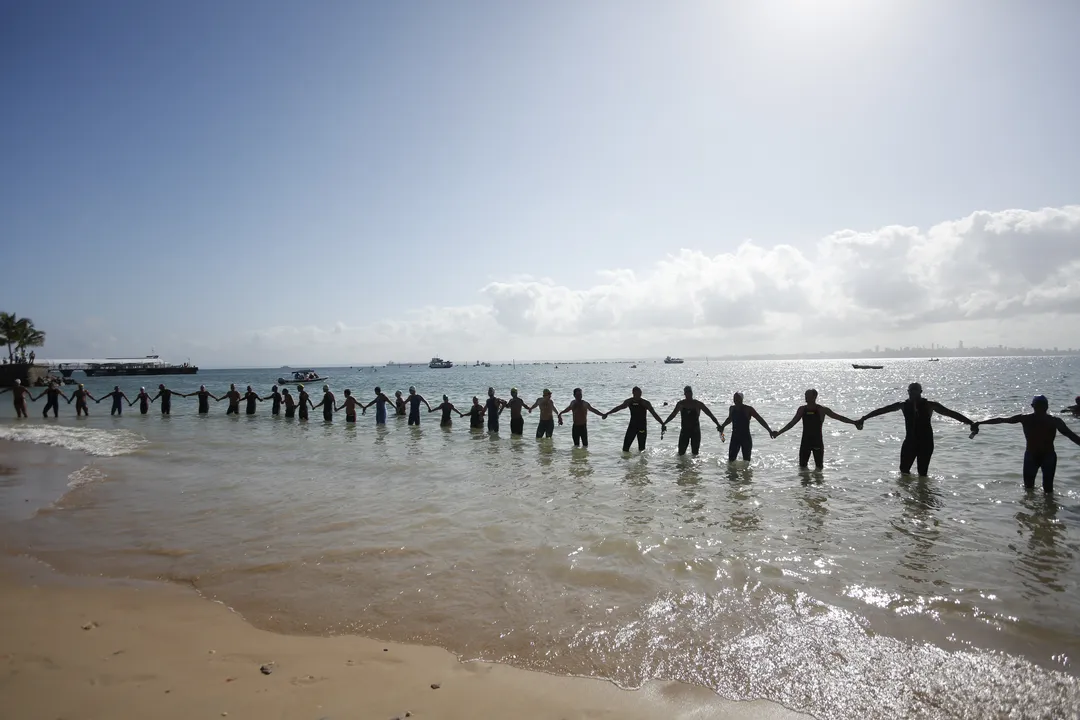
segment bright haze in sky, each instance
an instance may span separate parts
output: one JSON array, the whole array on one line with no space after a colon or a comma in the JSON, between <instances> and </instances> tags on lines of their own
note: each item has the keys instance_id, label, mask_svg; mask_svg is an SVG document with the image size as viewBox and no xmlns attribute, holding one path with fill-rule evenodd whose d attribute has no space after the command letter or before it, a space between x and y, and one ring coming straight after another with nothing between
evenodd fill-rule
<instances>
[{"instance_id":1,"label":"bright haze in sky","mask_svg":"<svg viewBox=\"0 0 1080 720\"><path fill-rule=\"evenodd\" d=\"M203 365L360 364L425 360L434 354L460 361L790 353L904 344L1080 346L1080 2L830 0L637 2L630 0L513 2L87 2L0 3L0 233L6 258L0 309L31 317L49 336L42 358L158 354Z\"/></svg>"}]
</instances>

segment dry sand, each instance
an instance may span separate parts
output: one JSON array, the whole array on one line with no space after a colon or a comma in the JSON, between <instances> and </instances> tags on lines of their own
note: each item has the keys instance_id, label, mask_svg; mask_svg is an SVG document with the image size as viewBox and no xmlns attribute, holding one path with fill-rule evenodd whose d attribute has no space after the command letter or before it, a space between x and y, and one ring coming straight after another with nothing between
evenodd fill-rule
<instances>
[{"instance_id":1,"label":"dry sand","mask_svg":"<svg viewBox=\"0 0 1080 720\"><path fill-rule=\"evenodd\" d=\"M227 718L323 720L413 718L417 720L497 718L533 719L616 718L628 720L650 718L747 718L775 720L809 718L768 702L735 703L721 700L710 691L675 683L652 683L638 691L624 691L605 681L551 676L488 663L463 663L439 648L390 644L352 636L332 638L285 636L255 629L223 605L205 600L189 589L161 584L67 578L30 559L8 557L0 561L0 718L63 720L142 718ZM260 669L271 662L270 675Z\"/></svg>"}]
</instances>

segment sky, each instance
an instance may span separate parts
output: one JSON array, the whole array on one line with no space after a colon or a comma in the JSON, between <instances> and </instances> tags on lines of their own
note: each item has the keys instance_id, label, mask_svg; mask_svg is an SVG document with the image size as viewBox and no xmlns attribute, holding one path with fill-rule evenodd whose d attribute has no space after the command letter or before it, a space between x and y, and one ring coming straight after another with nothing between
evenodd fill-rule
<instances>
[{"instance_id":1,"label":"sky","mask_svg":"<svg viewBox=\"0 0 1080 720\"><path fill-rule=\"evenodd\" d=\"M347 365L426 360L435 354L458 362L785 353L917 344L1080 346L1080 48L1080 3L994 0L862 0L434 2L129 1L43 2L0 0L0 243L9 262L0 289L0 310L30 317L48 336L41 358L160 355L205 366Z\"/></svg>"}]
</instances>

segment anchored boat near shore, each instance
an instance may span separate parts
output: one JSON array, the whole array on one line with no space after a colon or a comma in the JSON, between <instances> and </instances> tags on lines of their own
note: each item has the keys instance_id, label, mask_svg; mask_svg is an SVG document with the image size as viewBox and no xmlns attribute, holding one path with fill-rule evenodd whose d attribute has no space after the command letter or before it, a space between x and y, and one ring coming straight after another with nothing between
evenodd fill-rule
<instances>
[{"instance_id":1,"label":"anchored boat near shore","mask_svg":"<svg viewBox=\"0 0 1080 720\"><path fill-rule=\"evenodd\" d=\"M59 369L64 377L70 377L75 369L81 369L89 377L126 376L189 375L198 373L198 367L186 362L179 365L166 362L157 355L149 355L142 358L107 358L105 362L88 362L80 368L63 366Z\"/></svg>"},{"instance_id":2,"label":"anchored boat near shore","mask_svg":"<svg viewBox=\"0 0 1080 720\"><path fill-rule=\"evenodd\" d=\"M664 364L682 364L685 362L682 358L667 356L664 360Z\"/></svg>"}]
</instances>

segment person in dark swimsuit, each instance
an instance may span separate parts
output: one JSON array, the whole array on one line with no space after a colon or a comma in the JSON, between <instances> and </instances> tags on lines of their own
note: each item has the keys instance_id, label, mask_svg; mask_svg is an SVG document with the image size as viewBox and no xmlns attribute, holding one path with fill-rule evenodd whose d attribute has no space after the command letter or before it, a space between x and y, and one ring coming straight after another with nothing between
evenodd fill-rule
<instances>
[{"instance_id":1,"label":"person in dark swimsuit","mask_svg":"<svg viewBox=\"0 0 1080 720\"><path fill-rule=\"evenodd\" d=\"M934 450L934 439L931 421L933 413L937 412L972 427L974 422L958 412L953 411L934 401L929 401L922 397L922 387L918 382L908 385L908 400L891 404L872 411L861 418L860 422L901 409L904 417L906 432L900 451L900 473L909 474L913 464L917 463L918 476L927 476L929 464Z\"/></svg>"},{"instance_id":2,"label":"person in dark swimsuit","mask_svg":"<svg viewBox=\"0 0 1080 720\"><path fill-rule=\"evenodd\" d=\"M376 407L376 424L385 424L387 417L387 404L394 405L394 401L392 400L382 392L380 386L375 387L375 398L369 403L362 406L362 413L366 413L366 409L374 404ZM399 391L398 396L401 396Z\"/></svg>"},{"instance_id":3,"label":"person in dark swimsuit","mask_svg":"<svg viewBox=\"0 0 1080 720\"><path fill-rule=\"evenodd\" d=\"M282 396L277 385L273 385L271 394L267 397L272 401L272 407L271 412L273 416L280 415L282 400Z\"/></svg>"},{"instance_id":4,"label":"person in dark swimsuit","mask_svg":"<svg viewBox=\"0 0 1080 720\"><path fill-rule=\"evenodd\" d=\"M323 396L319 404L313 406L313 409L323 408L323 415L325 423L333 421L333 414L335 407L336 399L334 395L329 389L328 385L323 384Z\"/></svg>"},{"instance_id":5,"label":"person in dark swimsuit","mask_svg":"<svg viewBox=\"0 0 1080 720\"><path fill-rule=\"evenodd\" d=\"M86 399L96 399L85 389L83 384L79 384L77 388L73 393L68 403L74 400L76 404L77 417L83 415L89 415Z\"/></svg>"},{"instance_id":6,"label":"person in dark swimsuit","mask_svg":"<svg viewBox=\"0 0 1080 720\"><path fill-rule=\"evenodd\" d=\"M58 416L58 401L61 396L66 400L69 399L56 383L50 383L47 389L37 397L46 396L47 400L43 413L43 417L47 417L51 408L54 418Z\"/></svg>"},{"instance_id":7,"label":"person in dark swimsuit","mask_svg":"<svg viewBox=\"0 0 1080 720\"><path fill-rule=\"evenodd\" d=\"M395 391L395 408L397 417L405 417L407 414L407 406L401 391Z\"/></svg>"},{"instance_id":8,"label":"person in dark swimsuit","mask_svg":"<svg viewBox=\"0 0 1080 720\"><path fill-rule=\"evenodd\" d=\"M198 399L198 414L209 414L209 399L212 398L217 402L221 399L206 390L205 385L200 385L200 389L195 393L193 393Z\"/></svg>"},{"instance_id":9,"label":"person in dark swimsuit","mask_svg":"<svg viewBox=\"0 0 1080 720\"><path fill-rule=\"evenodd\" d=\"M601 416L606 419L610 415L617 413L624 409L630 409L630 418L624 438L623 453L629 452L632 444L636 438L639 451L644 451L646 446L648 417L647 413L651 413L658 423L663 425L663 421L657 413L650 402L642 398L642 389L636 386L632 390L632 396Z\"/></svg>"},{"instance_id":10,"label":"person in dark swimsuit","mask_svg":"<svg viewBox=\"0 0 1080 720\"><path fill-rule=\"evenodd\" d=\"M242 398L240 392L236 389L235 384L230 384L229 390L224 394L223 398L228 400L228 405L226 415L239 415L239 405Z\"/></svg>"},{"instance_id":11,"label":"person in dark swimsuit","mask_svg":"<svg viewBox=\"0 0 1080 720\"><path fill-rule=\"evenodd\" d=\"M301 384L297 386L298 392L298 418L301 420L307 420L309 416L308 411L309 407L313 407L314 405L304 387L305 386Z\"/></svg>"},{"instance_id":12,"label":"person in dark swimsuit","mask_svg":"<svg viewBox=\"0 0 1080 720\"><path fill-rule=\"evenodd\" d=\"M282 401L285 407L285 418L294 418L297 404L287 387L283 391Z\"/></svg>"},{"instance_id":13,"label":"person in dark swimsuit","mask_svg":"<svg viewBox=\"0 0 1080 720\"><path fill-rule=\"evenodd\" d=\"M110 416L117 416L122 415L122 401L127 401L130 406L131 402L121 390L117 384L112 391L94 402L99 403L106 398L112 398Z\"/></svg>"},{"instance_id":14,"label":"person in dark swimsuit","mask_svg":"<svg viewBox=\"0 0 1080 720\"><path fill-rule=\"evenodd\" d=\"M1074 401L1074 405L1064 408L1063 408L1061 412L1066 412L1070 413L1075 416L1080 416L1080 396L1077 396Z\"/></svg>"},{"instance_id":15,"label":"person in dark swimsuit","mask_svg":"<svg viewBox=\"0 0 1080 720\"><path fill-rule=\"evenodd\" d=\"M420 424L420 403L424 403L430 412L431 407L424 397L416 393L415 387L410 386L409 391L409 395L407 401L409 405L408 424L411 426Z\"/></svg>"},{"instance_id":16,"label":"person in dark swimsuit","mask_svg":"<svg viewBox=\"0 0 1080 720\"><path fill-rule=\"evenodd\" d=\"M484 415L486 411L485 406L481 404L478 397L474 396L472 405L469 410L468 414L470 418L470 429L483 429L484 425Z\"/></svg>"},{"instance_id":17,"label":"person in dark swimsuit","mask_svg":"<svg viewBox=\"0 0 1080 720\"><path fill-rule=\"evenodd\" d=\"M357 418L356 413L356 407L361 404L352 396L350 388L343 391L344 397L342 405L333 409L340 411L344 409L346 413L346 423L355 423Z\"/></svg>"},{"instance_id":18,"label":"person in dark swimsuit","mask_svg":"<svg viewBox=\"0 0 1080 720\"><path fill-rule=\"evenodd\" d=\"M772 430L754 408L743 404L743 394L737 391L733 397L734 404L729 407L729 416L720 426L722 440L724 429L730 422L732 426L732 432L729 448L729 462L735 462L741 450L743 460L749 462L751 458L752 448L752 437L750 433L750 418L756 419L766 430L771 436Z\"/></svg>"},{"instance_id":19,"label":"person in dark swimsuit","mask_svg":"<svg viewBox=\"0 0 1080 720\"><path fill-rule=\"evenodd\" d=\"M536 432L536 439L539 440L544 437L551 438L554 430L556 412L555 407L550 390L545 388L542 392L542 397L538 398L533 405L528 407L530 414L534 409L539 408L540 412L540 417ZM562 426L563 422L560 414L558 417L558 424Z\"/></svg>"},{"instance_id":20,"label":"person in dark swimsuit","mask_svg":"<svg viewBox=\"0 0 1080 720\"><path fill-rule=\"evenodd\" d=\"M826 407L818 405L816 401L818 394L816 389L808 389L805 394L806 404L798 408L792 420L780 430L771 434L774 439L781 435L801 421L803 426L803 431L799 454L799 467L806 470L811 454L814 458L815 468L820 469L823 464L823 424L826 417L831 417L842 422L854 425L857 429L861 430L863 426L861 420L852 420L837 413Z\"/></svg>"},{"instance_id":21,"label":"person in dark swimsuit","mask_svg":"<svg viewBox=\"0 0 1080 720\"><path fill-rule=\"evenodd\" d=\"M187 397L180 393L175 393L163 385L165 384L159 384L159 391L151 401L152 403L160 397L161 399L161 415L171 415L171 399L174 394L183 397Z\"/></svg>"},{"instance_id":22,"label":"person in dark swimsuit","mask_svg":"<svg viewBox=\"0 0 1080 720\"><path fill-rule=\"evenodd\" d=\"M678 455L684 456L688 446L695 457L699 452L701 440L700 413L704 412L715 424L719 430L720 423L708 407L700 401L693 398L693 392L691 386L684 386L684 398L676 403L670 415L663 423L663 430L676 415L680 415L680 434L678 444Z\"/></svg>"},{"instance_id":23,"label":"person in dark swimsuit","mask_svg":"<svg viewBox=\"0 0 1080 720\"><path fill-rule=\"evenodd\" d=\"M511 429L511 435L523 436L524 424L524 419L522 415L522 408L528 408L527 403L519 397L517 387L510 389L511 399L505 403L505 407L510 409L511 417L510 423Z\"/></svg>"},{"instance_id":24,"label":"person in dark swimsuit","mask_svg":"<svg viewBox=\"0 0 1080 720\"><path fill-rule=\"evenodd\" d=\"M145 415L148 413L150 402L150 397L144 387L140 387L140 391L137 395L134 401L129 402L129 407L134 404L135 400L139 402L139 408L140 414Z\"/></svg>"},{"instance_id":25,"label":"person in dark swimsuit","mask_svg":"<svg viewBox=\"0 0 1080 720\"><path fill-rule=\"evenodd\" d=\"M11 392L13 396L13 402L17 417L22 418L28 417L27 410L27 396L32 401L36 400L27 387L23 386L21 379L16 378L13 387L0 390L0 395L4 392ZM82 384L78 387L82 388Z\"/></svg>"},{"instance_id":26,"label":"person in dark swimsuit","mask_svg":"<svg viewBox=\"0 0 1080 720\"><path fill-rule=\"evenodd\" d=\"M591 404L583 400L581 388L575 388L573 392L574 398L563 412L559 413L560 425L563 413L572 412L572 439L575 447L581 446L588 449L587 418L589 411L603 418L603 414L595 409Z\"/></svg>"},{"instance_id":27,"label":"person in dark swimsuit","mask_svg":"<svg viewBox=\"0 0 1080 720\"><path fill-rule=\"evenodd\" d=\"M246 415L252 415L256 414L256 403L265 400L254 392L252 386L248 385L242 399L246 401Z\"/></svg>"},{"instance_id":28,"label":"person in dark swimsuit","mask_svg":"<svg viewBox=\"0 0 1080 720\"><path fill-rule=\"evenodd\" d=\"M499 416L507 404L505 400L496 397L494 389L489 386L487 399L485 402L488 432L497 433L499 429Z\"/></svg>"},{"instance_id":29,"label":"person in dark swimsuit","mask_svg":"<svg viewBox=\"0 0 1080 720\"><path fill-rule=\"evenodd\" d=\"M460 418L465 415L457 410L455 406L450 402L447 395L443 395L443 402L434 409L429 409L429 412L441 411L442 414L440 424L441 427L451 427L452 423L451 412L457 412Z\"/></svg>"},{"instance_id":30,"label":"person in dark swimsuit","mask_svg":"<svg viewBox=\"0 0 1080 720\"><path fill-rule=\"evenodd\" d=\"M1054 445L1057 431L1080 446L1080 437L1066 426L1062 420L1048 413L1048 399L1041 395L1033 398L1032 403L1033 413L1016 415L1008 418L1001 417L975 422L972 427L972 437L977 434L979 426L989 424L1021 424L1025 435L1026 445L1023 467L1023 478L1025 489L1033 491L1037 474L1041 469L1043 489L1045 493L1052 493L1056 467L1057 457Z\"/></svg>"}]
</instances>

